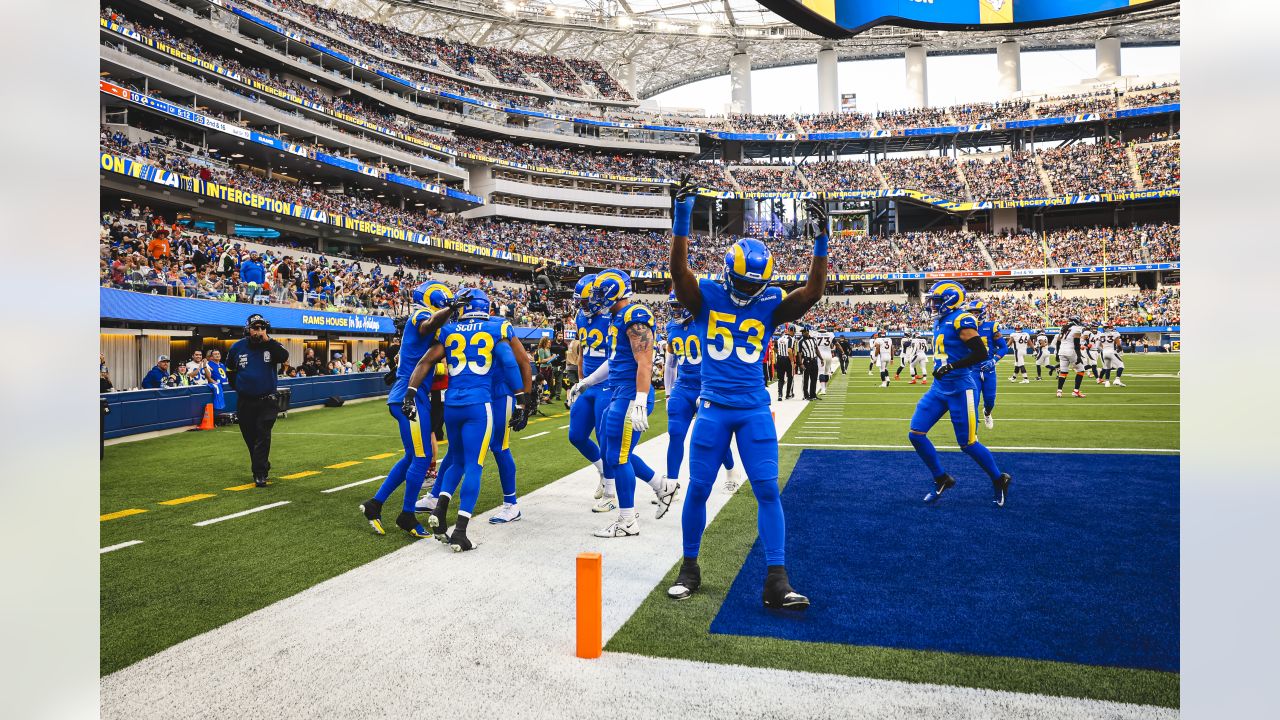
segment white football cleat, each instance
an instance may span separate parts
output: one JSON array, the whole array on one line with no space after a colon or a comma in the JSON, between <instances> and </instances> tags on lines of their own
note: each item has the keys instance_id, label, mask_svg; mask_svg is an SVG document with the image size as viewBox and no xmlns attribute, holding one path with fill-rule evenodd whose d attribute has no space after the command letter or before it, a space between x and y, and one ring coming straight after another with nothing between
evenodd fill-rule
<instances>
[{"instance_id":1,"label":"white football cleat","mask_svg":"<svg viewBox=\"0 0 1280 720\"><path fill-rule=\"evenodd\" d=\"M603 497L600 501L592 507L592 512L597 513L603 513L610 512L617 509L616 501L616 497L608 496L610 497Z\"/></svg>"},{"instance_id":2,"label":"white football cleat","mask_svg":"<svg viewBox=\"0 0 1280 720\"><path fill-rule=\"evenodd\" d=\"M438 498L429 494L419 499L415 504L415 512L433 512L435 509L437 504Z\"/></svg>"},{"instance_id":3,"label":"white football cleat","mask_svg":"<svg viewBox=\"0 0 1280 720\"><path fill-rule=\"evenodd\" d=\"M1016 376L1012 377L1010 377L1009 380L1012 383L1017 381Z\"/></svg>"},{"instance_id":4,"label":"white football cleat","mask_svg":"<svg viewBox=\"0 0 1280 720\"><path fill-rule=\"evenodd\" d=\"M1107 380L1103 382L1104 387L1108 387L1107 388L1111 387L1111 381Z\"/></svg>"},{"instance_id":5,"label":"white football cleat","mask_svg":"<svg viewBox=\"0 0 1280 720\"><path fill-rule=\"evenodd\" d=\"M1126 383L1125 385L1120 379L1116 379L1113 383L1114 386L1122 387L1126 387Z\"/></svg>"},{"instance_id":6,"label":"white football cleat","mask_svg":"<svg viewBox=\"0 0 1280 720\"><path fill-rule=\"evenodd\" d=\"M728 469L726 473L726 478L723 486L726 493L734 493L742 485L743 477L741 472L735 464L735 467Z\"/></svg>"},{"instance_id":7,"label":"white football cleat","mask_svg":"<svg viewBox=\"0 0 1280 720\"><path fill-rule=\"evenodd\" d=\"M1025 378L1022 380L1021 380L1020 384L1029 384L1030 380Z\"/></svg>"},{"instance_id":8,"label":"white football cleat","mask_svg":"<svg viewBox=\"0 0 1280 720\"><path fill-rule=\"evenodd\" d=\"M599 500L604 497L605 485L605 479L603 473L603 469L602 465L596 466L598 474L598 483L593 495L594 499Z\"/></svg>"},{"instance_id":9,"label":"white football cleat","mask_svg":"<svg viewBox=\"0 0 1280 720\"><path fill-rule=\"evenodd\" d=\"M994 417L990 414L984 414L984 424L987 429L994 429Z\"/></svg>"},{"instance_id":10,"label":"white football cleat","mask_svg":"<svg viewBox=\"0 0 1280 720\"><path fill-rule=\"evenodd\" d=\"M592 534L597 537L606 538L631 537L639 535L638 519L634 517L628 520L619 519L602 529L596 531Z\"/></svg>"},{"instance_id":11,"label":"white football cleat","mask_svg":"<svg viewBox=\"0 0 1280 720\"><path fill-rule=\"evenodd\" d=\"M1063 396L1062 389L1061 391L1060 389L1056 391L1056 397L1060 398Z\"/></svg>"},{"instance_id":12,"label":"white football cleat","mask_svg":"<svg viewBox=\"0 0 1280 720\"><path fill-rule=\"evenodd\" d=\"M681 485L674 480L668 479L664 481L663 490L657 493L657 509L655 515L655 519L661 519L669 510Z\"/></svg>"},{"instance_id":13,"label":"white football cleat","mask_svg":"<svg viewBox=\"0 0 1280 720\"><path fill-rule=\"evenodd\" d=\"M500 509L487 520L491 524L504 524L520 520L522 516L517 503L504 503L501 509Z\"/></svg>"},{"instance_id":14,"label":"white football cleat","mask_svg":"<svg viewBox=\"0 0 1280 720\"><path fill-rule=\"evenodd\" d=\"M881 386L882 388L886 388L889 386L889 382L890 381L886 380L882 382Z\"/></svg>"}]
</instances>

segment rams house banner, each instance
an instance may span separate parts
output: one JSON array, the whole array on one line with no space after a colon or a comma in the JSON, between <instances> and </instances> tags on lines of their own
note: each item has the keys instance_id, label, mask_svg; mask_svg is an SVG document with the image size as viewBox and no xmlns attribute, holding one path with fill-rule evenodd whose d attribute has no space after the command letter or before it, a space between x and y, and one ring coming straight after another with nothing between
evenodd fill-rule
<instances>
[{"instance_id":1,"label":"rams house banner","mask_svg":"<svg viewBox=\"0 0 1280 720\"><path fill-rule=\"evenodd\" d=\"M833 39L846 38L878 25L887 24L930 29L958 29L973 30L1006 27L1045 26L1125 13L1169 4L1174 0L759 0L762 5L810 32Z\"/></svg>"}]
</instances>

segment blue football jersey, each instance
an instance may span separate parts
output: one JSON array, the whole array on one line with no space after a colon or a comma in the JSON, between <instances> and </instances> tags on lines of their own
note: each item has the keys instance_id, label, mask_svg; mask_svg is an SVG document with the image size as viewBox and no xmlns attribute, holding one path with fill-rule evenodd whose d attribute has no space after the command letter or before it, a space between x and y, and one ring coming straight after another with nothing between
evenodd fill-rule
<instances>
[{"instance_id":1,"label":"blue football jersey","mask_svg":"<svg viewBox=\"0 0 1280 720\"><path fill-rule=\"evenodd\" d=\"M418 362L438 340L434 337L421 334L418 330L420 324L429 320L433 313L427 308L415 305L406 321L402 336L396 371L396 380L388 397L388 403L399 403L403 400L409 379ZM432 374L429 374L424 382L424 386L430 387Z\"/></svg>"},{"instance_id":2,"label":"blue football jersey","mask_svg":"<svg viewBox=\"0 0 1280 720\"><path fill-rule=\"evenodd\" d=\"M491 373L492 377L491 384L492 388L491 392L492 396L495 400L502 398L512 394L511 390L507 387L503 373ZM490 320L499 324L499 331L496 337L500 343L504 343L514 336L514 331L509 321L499 317L491 317Z\"/></svg>"},{"instance_id":3,"label":"blue football jersey","mask_svg":"<svg viewBox=\"0 0 1280 720\"><path fill-rule=\"evenodd\" d=\"M719 282L704 279L699 281L702 303L693 323L694 333L699 339L705 352L702 359L701 380L701 397L721 405L744 408L752 408L770 405L770 396L765 386L763 364L766 344L771 340L775 329L774 313L786 293L779 287L767 287L757 300L745 307L736 305Z\"/></svg>"},{"instance_id":4,"label":"blue football jersey","mask_svg":"<svg viewBox=\"0 0 1280 720\"><path fill-rule=\"evenodd\" d=\"M687 322L671 321L667 326L668 351L676 360L676 377L675 386L696 392L701 390L702 341L694 327L692 319Z\"/></svg>"},{"instance_id":5,"label":"blue football jersey","mask_svg":"<svg viewBox=\"0 0 1280 720\"><path fill-rule=\"evenodd\" d=\"M606 314L602 314L593 316L580 310L576 316L577 338L582 344L583 379L592 374L609 357L609 336L610 320Z\"/></svg>"},{"instance_id":6,"label":"blue football jersey","mask_svg":"<svg viewBox=\"0 0 1280 720\"><path fill-rule=\"evenodd\" d=\"M610 352L609 358L608 386L617 394L629 394L634 395L637 391L636 384L637 362L632 350L630 340L626 337L628 329L634 324L644 324L654 331L654 320L650 311L643 305L633 303L625 306L618 312L611 315L608 334Z\"/></svg>"},{"instance_id":7,"label":"blue football jersey","mask_svg":"<svg viewBox=\"0 0 1280 720\"><path fill-rule=\"evenodd\" d=\"M446 324L439 332L439 338L445 349L444 357L450 377L448 389L445 394L445 406L461 406L490 402L493 396L493 374L501 374L506 380L507 386L513 393L519 390L519 376L510 347L504 341L504 331L509 331L509 324L504 321L485 319L466 319ZM511 381L512 369L516 379Z\"/></svg>"},{"instance_id":8,"label":"blue football jersey","mask_svg":"<svg viewBox=\"0 0 1280 720\"><path fill-rule=\"evenodd\" d=\"M960 331L967 328L978 331L978 323L973 315L962 309L955 309L934 322L935 348L935 355L945 355L946 363L955 363L967 356L972 352L960 337ZM935 380L940 387L957 387L971 383L971 374L977 367L971 366L954 370L948 374Z\"/></svg>"},{"instance_id":9,"label":"blue football jersey","mask_svg":"<svg viewBox=\"0 0 1280 720\"><path fill-rule=\"evenodd\" d=\"M999 331L999 324L995 321L983 321L978 326L978 332L987 348L989 354L995 351L996 342L994 338L995 333Z\"/></svg>"}]
</instances>

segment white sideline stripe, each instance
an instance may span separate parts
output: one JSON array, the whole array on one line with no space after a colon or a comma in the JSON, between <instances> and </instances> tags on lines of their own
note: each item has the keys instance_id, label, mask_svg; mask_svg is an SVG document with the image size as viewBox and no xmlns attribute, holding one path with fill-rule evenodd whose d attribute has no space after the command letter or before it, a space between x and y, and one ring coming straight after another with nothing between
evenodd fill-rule
<instances>
[{"instance_id":1,"label":"white sideline stripe","mask_svg":"<svg viewBox=\"0 0 1280 720\"><path fill-rule=\"evenodd\" d=\"M985 446L991 450L1026 451L1071 451L1094 452L1128 452L1181 454L1179 449L1151 448L1099 447L1061 447L1039 446ZM833 444L815 443L811 444L795 443L780 443L780 446L793 447L859 449L914 449L912 445L856 444ZM956 448L942 447L941 450L959 450Z\"/></svg>"},{"instance_id":2,"label":"white sideline stripe","mask_svg":"<svg viewBox=\"0 0 1280 720\"><path fill-rule=\"evenodd\" d=\"M544 432L537 433L532 435L526 436L519 438L522 440L529 440L549 434L549 431L542 431Z\"/></svg>"},{"instance_id":3,"label":"white sideline stripe","mask_svg":"<svg viewBox=\"0 0 1280 720\"><path fill-rule=\"evenodd\" d=\"M353 433L334 433L312 432L293 432L289 431L283 432L273 431L271 435L302 436L343 437L365 437L388 438L399 438L399 434L375 434Z\"/></svg>"},{"instance_id":4,"label":"white sideline stripe","mask_svg":"<svg viewBox=\"0 0 1280 720\"><path fill-rule=\"evenodd\" d=\"M381 475L370 478L350 483L340 486L320 491L323 493L331 493L335 492L380 480L385 478L385 475Z\"/></svg>"},{"instance_id":5,"label":"white sideline stripe","mask_svg":"<svg viewBox=\"0 0 1280 720\"><path fill-rule=\"evenodd\" d=\"M1091 407L1104 406L1121 408L1126 407L1180 407L1181 403L1134 403L1112 402L1058 403L1059 400L1067 400L1071 398L1065 396L1061 399L1054 396L1048 396L1045 402L1021 402L1016 400L998 399L998 402L1013 404L1044 405L1049 404L1057 404L1061 407ZM871 401L848 402L847 405L888 405L911 406L915 403L909 399L895 402Z\"/></svg>"},{"instance_id":6,"label":"white sideline stripe","mask_svg":"<svg viewBox=\"0 0 1280 720\"><path fill-rule=\"evenodd\" d=\"M144 543L140 540L132 540L101 548L99 554L103 554L135 545Z\"/></svg>"},{"instance_id":7,"label":"white sideline stripe","mask_svg":"<svg viewBox=\"0 0 1280 720\"><path fill-rule=\"evenodd\" d=\"M560 426L556 429L565 429L569 427L569 425L567 424L565 425Z\"/></svg>"},{"instance_id":8,"label":"white sideline stripe","mask_svg":"<svg viewBox=\"0 0 1280 720\"><path fill-rule=\"evenodd\" d=\"M291 501L281 501L272 503L243 511L220 517L202 521L193 524L193 526L200 527L209 525L227 520L241 517L262 511L289 504Z\"/></svg>"}]
</instances>

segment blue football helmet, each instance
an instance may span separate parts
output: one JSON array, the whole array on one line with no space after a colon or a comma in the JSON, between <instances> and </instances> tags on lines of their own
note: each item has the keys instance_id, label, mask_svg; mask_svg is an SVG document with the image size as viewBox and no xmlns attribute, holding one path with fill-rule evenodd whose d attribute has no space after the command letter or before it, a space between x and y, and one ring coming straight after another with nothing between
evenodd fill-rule
<instances>
[{"instance_id":1,"label":"blue football helmet","mask_svg":"<svg viewBox=\"0 0 1280 720\"><path fill-rule=\"evenodd\" d=\"M575 301L581 310L589 312L591 295L597 274L590 273L579 279L575 287Z\"/></svg>"},{"instance_id":2,"label":"blue football helmet","mask_svg":"<svg viewBox=\"0 0 1280 720\"><path fill-rule=\"evenodd\" d=\"M965 290L958 282L951 280L942 280L932 284L926 299L929 308L937 316L941 316L962 306L965 301Z\"/></svg>"},{"instance_id":3,"label":"blue football helmet","mask_svg":"<svg viewBox=\"0 0 1280 720\"><path fill-rule=\"evenodd\" d=\"M444 284L433 280L427 280L416 287L411 293L413 305L424 307L436 313L447 306L454 296L453 292Z\"/></svg>"},{"instance_id":4,"label":"blue football helmet","mask_svg":"<svg viewBox=\"0 0 1280 720\"><path fill-rule=\"evenodd\" d=\"M770 251L763 243L756 239L744 238L732 245L726 253L724 262L725 267L721 282L733 302L739 306L747 306L756 300L768 286L773 274L773 259Z\"/></svg>"},{"instance_id":5,"label":"blue football helmet","mask_svg":"<svg viewBox=\"0 0 1280 720\"><path fill-rule=\"evenodd\" d=\"M466 305L461 309L459 317L465 319L488 319L491 315L491 303L490 299L484 291L478 288L465 288L470 294Z\"/></svg>"},{"instance_id":6,"label":"blue football helmet","mask_svg":"<svg viewBox=\"0 0 1280 720\"><path fill-rule=\"evenodd\" d=\"M979 299L975 299L966 303L965 309L973 315L980 321L984 319L987 306L985 302Z\"/></svg>"},{"instance_id":7,"label":"blue football helmet","mask_svg":"<svg viewBox=\"0 0 1280 720\"><path fill-rule=\"evenodd\" d=\"M590 308L593 313L602 313L609 310L617 301L630 297L632 293L631 283L628 275L625 271L617 269L607 269L597 274L591 294Z\"/></svg>"},{"instance_id":8,"label":"blue football helmet","mask_svg":"<svg viewBox=\"0 0 1280 720\"><path fill-rule=\"evenodd\" d=\"M680 322L684 322L691 318L692 314L679 301L674 291L670 291L667 300L667 304L675 319Z\"/></svg>"}]
</instances>

